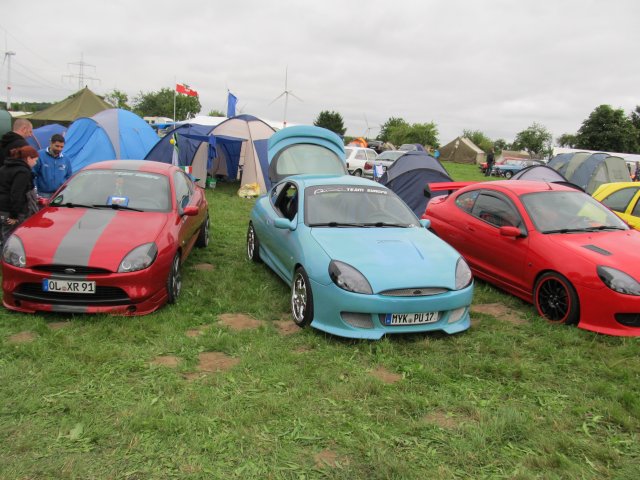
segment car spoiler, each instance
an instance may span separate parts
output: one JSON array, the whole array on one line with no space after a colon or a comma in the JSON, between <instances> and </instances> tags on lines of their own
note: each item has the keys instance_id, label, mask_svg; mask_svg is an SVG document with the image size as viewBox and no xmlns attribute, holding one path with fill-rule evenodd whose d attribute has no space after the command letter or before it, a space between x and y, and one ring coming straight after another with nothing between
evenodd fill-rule
<instances>
[{"instance_id":1,"label":"car spoiler","mask_svg":"<svg viewBox=\"0 0 640 480\"><path fill-rule=\"evenodd\" d=\"M432 197L433 192L440 192L445 191L447 195L459 189L479 182L475 181L468 181L466 182L443 182L429 183L425 185L424 190L424 196L428 198Z\"/></svg>"}]
</instances>

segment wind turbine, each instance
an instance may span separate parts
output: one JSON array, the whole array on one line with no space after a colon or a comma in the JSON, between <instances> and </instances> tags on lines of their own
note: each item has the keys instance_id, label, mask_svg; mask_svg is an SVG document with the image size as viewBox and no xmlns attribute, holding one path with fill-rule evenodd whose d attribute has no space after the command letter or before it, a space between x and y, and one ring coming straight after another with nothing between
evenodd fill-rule
<instances>
[{"instance_id":1,"label":"wind turbine","mask_svg":"<svg viewBox=\"0 0 640 480\"><path fill-rule=\"evenodd\" d=\"M285 70L285 84L284 91L269 104L269 106L284 96L285 97L284 112L283 124L283 128L286 128L286 121L288 101L289 95L293 97L302 102L303 100L291 92L293 91L288 90L288 85L287 81L288 75L288 66Z\"/></svg>"},{"instance_id":2,"label":"wind turbine","mask_svg":"<svg viewBox=\"0 0 640 480\"><path fill-rule=\"evenodd\" d=\"M4 55L3 62L3 66L6 60L7 62L7 94L6 107L7 111L11 110L11 87L12 89L11 82L11 57L16 54L15 52L6 50Z\"/></svg>"}]
</instances>

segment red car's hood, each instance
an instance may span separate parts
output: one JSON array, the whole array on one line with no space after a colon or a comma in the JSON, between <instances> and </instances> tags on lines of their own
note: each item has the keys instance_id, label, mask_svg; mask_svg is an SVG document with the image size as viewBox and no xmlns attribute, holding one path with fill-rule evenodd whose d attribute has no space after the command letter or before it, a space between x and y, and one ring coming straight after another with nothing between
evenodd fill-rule
<instances>
[{"instance_id":1,"label":"red car's hood","mask_svg":"<svg viewBox=\"0 0 640 480\"><path fill-rule=\"evenodd\" d=\"M97 267L115 271L125 255L138 246L156 240L161 230L168 220L168 215L164 213L121 211L105 209L62 208L49 207L27 220L15 233L22 241L25 250L28 266L53 264Z\"/></svg>"},{"instance_id":2,"label":"red car's hood","mask_svg":"<svg viewBox=\"0 0 640 480\"><path fill-rule=\"evenodd\" d=\"M584 234L552 234L548 235L550 241L561 247L571 250L568 255L575 254L592 262L596 265L605 265L620 269L640 280L640 231L630 230L626 231L606 231Z\"/></svg>"}]
</instances>

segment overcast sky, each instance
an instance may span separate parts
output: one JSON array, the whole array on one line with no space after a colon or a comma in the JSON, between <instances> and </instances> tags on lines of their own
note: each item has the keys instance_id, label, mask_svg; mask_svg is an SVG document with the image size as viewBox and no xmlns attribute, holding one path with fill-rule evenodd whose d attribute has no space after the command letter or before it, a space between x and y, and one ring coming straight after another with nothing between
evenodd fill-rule
<instances>
[{"instance_id":1,"label":"overcast sky","mask_svg":"<svg viewBox=\"0 0 640 480\"><path fill-rule=\"evenodd\" d=\"M416 0L318 1L294 0L172 1L160 0L0 0L0 51L15 51L11 59L12 101L59 101L78 89L79 61L84 59L87 86L100 95L118 88L133 98L137 93L173 88L175 81L186 83L199 92L203 115L214 109L225 111L227 88L237 96L241 112L279 121L284 117L284 98L270 103L285 90L285 72L288 68L288 89L303 101L288 97L287 121L310 125L322 110L338 111L344 119L348 135L365 135L369 126L371 138L389 117L400 117L411 123L436 122L440 144L446 144L465 129L480 130L493 139L513 140L516 134L537 121L555 136L575 132L596 106L607 103L628 113L640 104L640 1L636 0ZM7 61L0 70L1 97L6 101Z\"/></svg>"}]
</instances>

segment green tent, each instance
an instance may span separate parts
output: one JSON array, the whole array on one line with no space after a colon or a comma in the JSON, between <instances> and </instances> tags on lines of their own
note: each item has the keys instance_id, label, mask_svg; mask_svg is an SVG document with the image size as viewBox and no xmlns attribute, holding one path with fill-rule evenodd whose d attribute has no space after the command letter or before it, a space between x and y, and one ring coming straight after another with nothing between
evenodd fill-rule
<instances>
[{"instance_id":1,"label":"green tent","mask_svg":"<svg viewBox=\"0 0 640 480\"><path fill-rule=\"evenodd\" d=\"M4 135L6 133L12 129L12 118L10 114L5 110L0 110L0 136Z\"/></svg>"},{"instance_id":2,"label":"green tent","mask_svg":"<svg viewBox=\"0 0 640 480\"><path fill-rule=\"evenodd\" d=\"M97 113L113 107L99 97L86 87L85 88L71 95L64 100L45 109L23 117L30 120L35 124L55 123L68 124L81 117L91 117Z\"/></svg>"}]
</instances>

